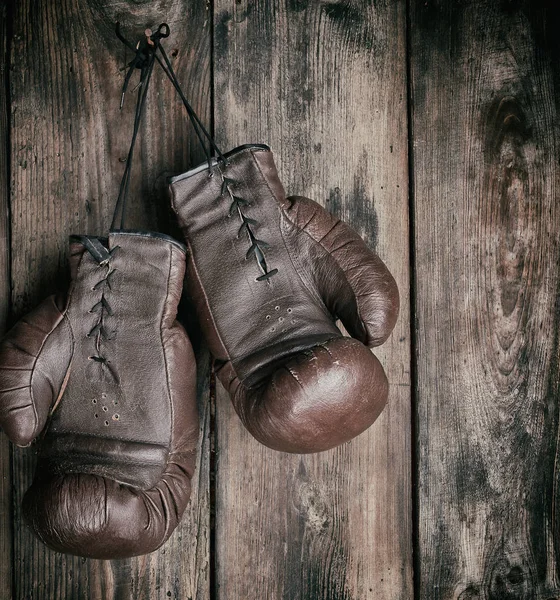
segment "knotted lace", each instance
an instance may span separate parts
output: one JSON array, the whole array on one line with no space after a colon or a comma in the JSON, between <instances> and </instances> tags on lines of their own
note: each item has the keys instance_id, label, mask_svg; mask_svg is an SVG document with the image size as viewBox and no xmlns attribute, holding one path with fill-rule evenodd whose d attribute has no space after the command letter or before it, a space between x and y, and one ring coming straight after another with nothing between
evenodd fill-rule
<instances>
[{"instance_id":1,"label":"knotted lace","mask_svg":"<svg viewBox=\"0 0 560 600\"><path fill-rule=\"evenodd\" d=\"M238 239L244 232L248 237L250 246L246 254L246 260L252 255L254 255L258 265L263 273L255 279L259 281L269 280L274 275L278 273L278 269L269 270L264 253L264 250L270 247L268 243L262 240L257 239L251 227L257 225L257 221L249 217L243 212L243 208L250 206L249 202L240 196L235 194L232 188L237 182L230 178L226 177L220 169L220 173L222 178L221 196L228 195L231 201L229 209L229 216L238 215L241 221L241 224L237 234Z\"/></svg>"},{"instance_id":2,"label":"knotted lace","mask_svg":"<svg viewBox=\"0 0 560 600\"><path fill-rule=\"evenodd\" d=\"M113 381L118 384L119 380L118 375L112 367L111 362L106 355L106 342L116 338L117 332L108 328L106 320L106 316L113 316L113 311L110 302L112 288L111 281L116 269L112 264L113 255L119 250L119 245L110 250L105 247L99 239L85 236L81 240L97 264L100 276L92 288L92 292L96 292L95 302L88 312L97 315L97 319L85 337L94 339L95 353L89 356L89 360L99 363L104 372L108 373Z\"/></svg>"}]
</instances>

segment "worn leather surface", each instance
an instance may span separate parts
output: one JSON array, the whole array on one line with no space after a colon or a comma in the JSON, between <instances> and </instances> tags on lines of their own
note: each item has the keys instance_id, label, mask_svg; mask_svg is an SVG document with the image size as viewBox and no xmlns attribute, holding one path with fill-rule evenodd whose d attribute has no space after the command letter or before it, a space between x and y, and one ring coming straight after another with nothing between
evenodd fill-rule
<instances>
[{"instance_id":1,"label":"worn leather surface","mask_svg":"<svg viewBox=\"0 0 560 600\"><path fill-rule=\"evenodd\" d=\"M215 164L211 170L201 167L171 180L172 203L189 248L187 283L203 329L216 362L217 372L246 428L261 442L273 448L291 452L311 452L329 449L358 435L373 423L387 402L388 384L381 364L367 347L385 342L395 324L399 306L398 287L385 265L352 229L311 200L300 197L286 198L270 149L263 145L244 146L227 154L228 164ZM335 324L338 317L355 339L344 338Z\"/></svg>"},{"instance_id":2,"label":"worn leather surface","mask_svg":"<svg viewBox=\"0 0 560 600\"><path fill-rule=\"evenodd\" d=\"M159 547L175 529L188 501L194 468L198 427L195 364L190 343L181 325L175 319L185 271L185 252L181 245L167 237L128 232L114 232L106 239L88 238L104 245L109 253L107 260L100 263L86 247L87 238L73 238L70 260L72 280L68 293L57 299L50 297L18 323L0 342L0 426L14 443L24 446L42 434L35 480L22 501L25 518L42 541L55 550L94 558L118 558L147 553Z\"/></svg>"}]
</instances>

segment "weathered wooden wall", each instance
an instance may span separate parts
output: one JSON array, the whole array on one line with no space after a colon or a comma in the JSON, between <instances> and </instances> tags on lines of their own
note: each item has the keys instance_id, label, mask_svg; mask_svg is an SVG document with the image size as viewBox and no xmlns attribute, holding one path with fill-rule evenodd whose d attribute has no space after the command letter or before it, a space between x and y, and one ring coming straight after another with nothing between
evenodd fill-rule
<instances>
[{"instance_id":1,"label":"weathered wooden wall","mask_svg":"<svg viewBox=\"0 0 560 600\"><path fill-rule=\"evenodd\" d=\"M549 600L560 598L560 523L558 516L559 352L558 348L560 217L560 22L551 0L345 0L338 2L295 0L131 1L15 0L0 3L0 331L65 281L67 236L71 233L98 233L108 228L130 136L133 95L119 114L121 68L131 58L113 35L116 20L130 38L140 38L145 27L168 21L172 34L166 45L188 97L224 148L253 141L272 145L287 192L309 195L352 224L388 263L401 288L402 314L390 341L377 352L392 382L389 406L371 430L339 449L313 456L286 455L263 448L242 428L223 390L209 376L209 359L193 322L190 328L198 353L201 438L193 499L178 530L161 550L144 558L116 561L83 560L50 552L22 524L19 506L34 470L34 449L11 449L0 435L0 599L363 600ZM204 158L172 89L156 70L136 156L130 199L130 226L174 232L164 182L167 175L191 168Z\"/></svg>"},{"instance_id":2,"label":"weathered wooden wall","mask_svg":"<svg viewBox=\"0 0 560 600\"><path fill-rule=\"evenodd\" d=\"M9 14L7 5L3 3L0 7L0 170L0 336L4 333L10 305L10 268L9 209L9 149L8 84L8 26ZM10 448L6 436L0 435L0 598L11 598L12 547L11 504L12 491L11 486L10 457Z\"/></svg>"},{"instance_id":3,"label":"weathered wooden wall","mask_svg":"<svg viewBox=\"0 0 560 600\"><path fill-rule=\"evenodd\" d=\"M558 511L559 366L560 214L560 66L559 19L550 1L431 1L411 3L411 40L412 138L417 352L418 560L419 598L434 600L548 600L560 597L560 549Z\"/></svg>"}]
</instances>

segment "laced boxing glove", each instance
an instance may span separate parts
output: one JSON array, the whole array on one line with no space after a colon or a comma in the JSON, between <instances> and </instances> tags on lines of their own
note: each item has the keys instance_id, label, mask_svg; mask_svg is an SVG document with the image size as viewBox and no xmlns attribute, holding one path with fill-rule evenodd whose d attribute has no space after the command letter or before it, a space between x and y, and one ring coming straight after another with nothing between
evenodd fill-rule
<instances>
[{"instance_id":1,"label":"laced boxing glove","mask_svg":"<svg viewBox=\"0 0 560 600\"><path fill-rule=\"evenodd\" d=\"M198 426L196 402L194 356L185 331L175 319L185 271L185 254L182 245L161 235L114 232L106 240L90 237L76 238L71 245L71 286L66 297L50 297L13 327L0 344L0 426L15 444L26 445L42 434L36 476L23 501L23 515L41 540L55 550L95 558L120 558L150 552L160 546L174 530L187 504L194 467Z\"/></svg>"},{"instance_id":2,"label":"laced boxing glove","mask_svg":"<svg viewBox=\"0 0 560 600\"><path fill-rule=\"evenodd\" d=\"M311 200L301 197L286 198L269 147L262 145L243 146L171 180L172 203L189 248L187 287L196 307L201 326L215 360L217 375L230 395L237 413L248 430L263 444L279 450L304 453L325 450L349 440L369 427L377 419L387 400L388 382L379 361L368 348L384 343L396 323L399 300L395 281L382 261L353 230ZM334 322L338 317L353 338L343 337Z\"/></svg>"},{"instance_id":3,"label":"laced boxing glove","mask_svg":"<svg viewBox=\"0 0 560 600\"><path fill-rule=\"evenodd\" d=\"M184 95L165 50L160 45L161 65L180 97L207 157L207 163L171 180L172 204L190 249L188 261L188 287L216 365L216 370L245 426L259 441L275 449L293 452L312 452L329 449L350 439L372 425L387 401L388 383L379 361L367 348L384 342L395 325L399 302L397 285L386 267L355 232L311 200L300 197L286 198L269 147L262 145L243 146L223 155ZM343 337L334 322L338 316L352 337ZM219 158L213 160L207 141Z\"/></svg>"},{"instance_id":4,"label":"laced boxing glove","mask_svg":"<svg viewBox=\"0 0 560 600\"><path fill-rule=\"evenodd\" d=\"M49 298L20 322L0 341L0 426L16 444L26 445L40 435L42 439L35 478L23 501L23 515L42 542L56 550L93 558L121 558L154 551L168 538L177 525L188 501L194 468L198 426L195 385L195 361L187 334L175 319L185 271L185 246L161 234L124 231L125 204L135 141L160 38L170 33L164 24L135 48L119 35L136 53L125 81L124 90L135 67L141 70L132 140L113 218L112 231L106 239L94 236L74 236L70 251L71 284L67 295Z\"/></svg>"}]
</instances>

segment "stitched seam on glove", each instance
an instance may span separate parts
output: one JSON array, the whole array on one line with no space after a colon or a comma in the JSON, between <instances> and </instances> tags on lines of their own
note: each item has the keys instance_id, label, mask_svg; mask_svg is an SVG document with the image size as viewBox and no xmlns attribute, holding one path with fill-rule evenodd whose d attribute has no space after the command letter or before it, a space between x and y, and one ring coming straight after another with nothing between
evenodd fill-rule
<instances>
[{"instance_id":1,"label":"stitched seam on glove","mask_svg":"<svg viewBox=\"0 0 560 600\"><path fill-rule=\"evenodd\" d=\"M262 170L258 162L255 157L254 153L251 150L251 157L263 179L271 195L276 201L280 206L282 204L281 203L279 199L274 193L272 189L269 184L269 183Z\"/></svg>"},{"instance_id":2,"label":"stitched seam on glove","mask_svg":"<svg viewBox=\"0 0 560 600\"><path fill-rule=\"evenodd\" d=\"M63 318L61 322L65 324L69 333L69 336L71 344L71 348L70 359L60 388L56 396L53 400L53 404L50 410L49 415L49 419L55 411L60 402L61 401L69 381L71 366L73 361L75 341L70 321L67 317L66 313L63 313Z\"/></svg>"},{"instance_id":3,"label":"stitched seam on glove","mask_svg":"<svg viewBox=\"0 0 560 600\"><path fill-rule=\"evenodd\" d=\"M212 321L213 328L218 338L224 352L226 356L227 361L231 362L232 360L231 356L225 345L219 330L213 313L212 308L205 290L200 277L198 269L191 249L191 260L193 268L194 273L196 277L199 287L203 295L205 303L208 308L208 313Z\"/></svg>"},{"instance_id":4,"label":"stitched seam on glove","mask_svg":"<svg viewBox=\"0 0 560 600\"><path fill-rule=\"evenodd\" d=\"M98 463L103 463L104 461L108 464L114 464L115 462L123 464L129 464L146 465L151 466L160 464L159 461L140 460L130 459L120 459L116 462L114 457L101 454L96 455L82 452L79 452L75 454L81 458L89 458L94 460ZM81 466L69 467L65 465L61 471L61 473L72 472L80 473ZM76 469L76 471L71 471L72 467ZM112 478L108 477L106 478L110 479Z\"/></svg>"},{"instance_id":5,"label":"stitched seam on glove","mask_svg":"<svg viewBox=\"0 0 560 600\"><path fill-rule=\"evenodd\" d=\"M364 321L360 313L358 300L355 291L348 278L344 270L340 264L328 249L320 241L315 238L305 229L300 228L286 213L286 217L293 226L322 248L335 263L339 268L353 295L355 300L359 319L362 326L366 334L366 339L363 345L368 345L371 339ZM339 218L333 228L341 222ZM306 225L312 220L311 218Z\"/></svg>"},{"instance_id":6,"label":"stitched seam on glove","mask_svg":"<svg viewBox=\"0 0 560 600\"><path fill-rule=\"evenodd\" d=\"M172 249L169 250L169 262L167 279L166 294L163 304L162 314L160 320L159 329L161 346L164 360L166 375L166 386L170 408L170 423L169 440L168 455L164 471L165 472L169 463L169 456L171 452L171 445L173 441L173 434L174 414L171 388L170 383L170 378L168 361L163 336L163 321L165 313L165 306L169 297L169 293L173 253Z\"/></svg>"},{"instance_id":7,"label":"stitched seam on glove","mask_svg":"<svg viewBox=\"0 0 560 600\"><path fill-rule=\"evenodd\" d=\"M280 231L284 246L289 257L295 272L296 272L302 284L308 291L318 302L319 305L329 319L333 319L333 315L329 311L319 294L308 285L303 279L300 273L303 269L298 269L295 264L291 253L286 243L285 236L280 225ZM285 214L285 209L282 207L282 203L274 193L268 182L268 181L261 169L253 153L251 152L252 158L263 179L266 184L271 196L275 199L278 206L280 218ZM287 220L297 229L299 228L286 215Z\"/></svg>"},{"instance_id":8,"label":"stitched seam on glove","mask_svg":"<svg viewBox=\"0 0 560 600\"><path fill-rule=\"evenodd\" d=\"M70 430L65 429L60 431L57 431L57 435L74 434L80 436L90 437L94 437L105 440L109 439L114 440L138 444L138 443L146 444L150 444L155 446L162 447L162 444L158 441L143 440L139 442L138 439L133 439L115 436L111 436L110 438L103 434L98 434L89 432L85 435L83 431Z\"/></svg>"},{"instance_id":9,"label":"stitched seam on glove","mask_svg":"<svg viewBox=\"0 0 560 600\"><path fill-rule=\"evenodd\" d=\"M33 437L31 441L36 438L39 432L37 429L39 420L35 401L33 387L33 381L35 374L37 371L37 363L49 338L58 327L64 318L64 314L60 311L52 299L53 303L60 315L60 318L44 338L43 341L31 368L30 389L31 402L33 407L33 414L35 423L33 429ZM55 398L51 401L54 402Z\"/></svg>"},{"instance_id":10,"label":"stitched seam on glove","mask_svg":"<svg viewBox=\"0 0 560 600\"><path fill-rule=\"evenodd\" d=\"M311 297L316 299L318 305L323 311L329 320L334 320L333 314L331 313L320 295L311 283L305 281L300 272L304 272L307 270L302 266L301 266L297 260L295 261L286 240L282 226L280 226L280 231L287 254L303 286L307 289L311 296ZM287 218L287 216L282 208L280 208L281 213L281 217L286 216L286 220L297 230L299 229L292 221Z\"/></svg>"},{"instance_id":11,"label":"stitched seam on glove","mask_svg":"<svg viewBox=\"0 0 560 600\"><path fill-rule=\"evenodd\" d=\"M175 418L172 397L168 360L163 335L163 320L166 309L163 308L159 326L160 332L160 339L166 374L166 385L171 416L170 423L169 444L166 461L163 471L159 480L151 489L157 489L159 492L159 487L164 480L168 470L172 453L174 418ZM165 306L169 296L170 282L173 259L173 249L169 249L169 264L167 280L166 294L163 306ZM172 519L164 519L165 527L161 538L158 544L158 548L172 534L170 530ZM164 497L160 492L162 502L162 506L165 506ZM174 496L169 488L169 493L174 502Z\"/></svg>"},{"instance_id":12,"label":"stitched seam on glove","mask_svg":"<svg viewBox=\"0 0 560 600\"><path fill-rule=\"evenodd\" d=\"M264 174L258 162L255 157L255 152L252 150L248 150L251 152L251 156L257 167L262 177L272 196L277 202L280 206L282 209L282 203L278 197L275 194L269 184L268 180ZM286 197L285 200L287 199Z\"/></svg>"},{"instance_id":13,"label":"stitched seam on glove","mask_svg":"<svg viewBox=\"0 0 560 600\"><path fill-rule=\"evenodd\" d=\"M212 322L213 329L218 339L227 361L232 362L231 356L225 345L218 327L207 295L201 280L196 262L194 258L193 250L186 236L186 241L188 248L188 253L187 260L190 261L199 289L203 296L205 304L208 309L208 314ZM174 186L169 186L171 190L172 201L171 205L179 223L182 223L182 221L176 207L176 195Z\"/></svg>"}]
</instances>

